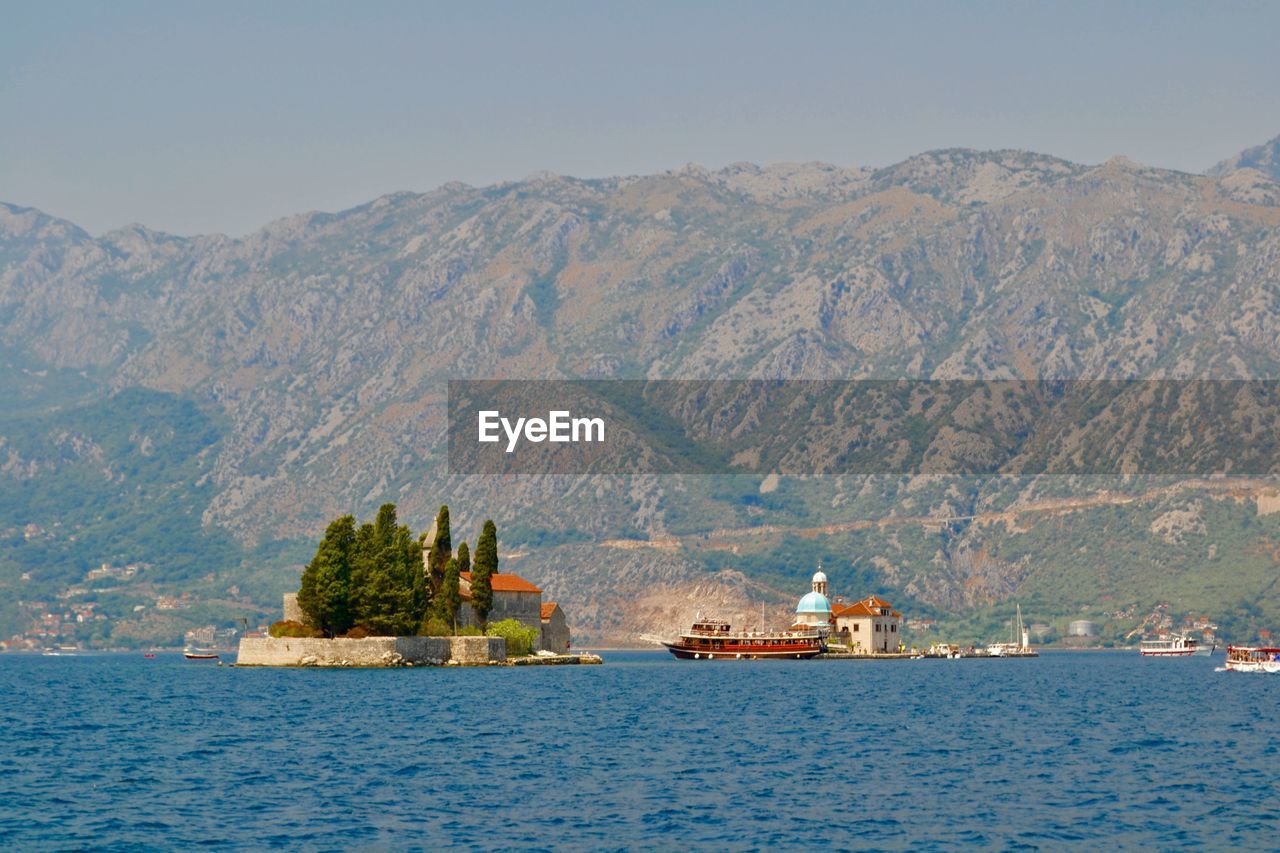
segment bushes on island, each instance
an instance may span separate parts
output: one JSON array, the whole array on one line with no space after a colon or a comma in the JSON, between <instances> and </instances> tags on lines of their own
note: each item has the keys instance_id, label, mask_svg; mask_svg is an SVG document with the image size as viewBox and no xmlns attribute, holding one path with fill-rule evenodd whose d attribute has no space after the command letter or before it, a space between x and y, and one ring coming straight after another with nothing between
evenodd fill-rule
<instances>
[{"instance_id":1,"label":"bushes on island","mask_svg":"<svg viewBox=\"0 0 1280 853\"><path fill-rule=\"evenodd\" d=\"M311 626L291 620L282 620L271 624L268 630L269 636L276 638L320 638L324 636L320 630Z\"/></svg>"},{"instance_id":2,"label":"bushes on island","mask_svg":"<svg viewBox=\"0 0 1280 853\"><path fill-rule=\"evenodd\" d=\"M427 619L423 624L420 635L437 637L444 636L453 636L453 629L451 623L439 617L433 616Z\"/></svg>"},{"instance_id":3,"label":"bushes on island","mask_svg":"<svg viewBox=\"0 0 1280 853\"><path fill-rule=\"evenodd\" d=\"M493 637L502 637L506 642L506 652L509 657L527 656L539 645L539 630L526 626L516 619L506 619L492 624L487 627L486 634Z\"/></svg>"}]
</instances>

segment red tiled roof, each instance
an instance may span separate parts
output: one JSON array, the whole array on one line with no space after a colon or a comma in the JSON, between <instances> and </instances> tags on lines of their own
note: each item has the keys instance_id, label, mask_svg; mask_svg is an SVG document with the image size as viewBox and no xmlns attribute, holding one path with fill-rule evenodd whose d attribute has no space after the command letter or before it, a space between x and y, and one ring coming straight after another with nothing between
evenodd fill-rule
<instances>
[{"instance_id":1,"label":"red tiled roof","mask_svg":"<svg viewBox=\"0 0 1280 853\"><path fill-rule=\"evenodd\" d=\"M866 599L863 600L872 607L891 607L890 603L874 595Z\"/></svg>"},{"instance_id":2,"label":"red tiled roof","mask_svg":"<svg viewBox=\"0 0 1280 853\"><path fill-rule=\"evenodd\" d=\"M541 611L540 616L542 620L547 620L551 618L558 605L556 602L543 602L541 605Z\"/></svg>"},{"instance_id":3,"label":"red tiled roof","mask_svg":"<svg viewBox=\"0 0 1280 853\"><path fill-rule=\"evenodd\" d=\"M541 593L541 589L523 578L514 574L495 573L490 577L491 587L494 591L512 592ZM459 577L470 586L472 579L472 572L462 572Z\"/></svg>"},{"instance_id":4,"label":"red tiled roof","mask_svg":"<svg viewBox=\"0 0 1280 853\"><path fill-rule=\"evenodd\" d=\"M851 616L873 616L880 615L878 611L873 609L864 601L860 601L853 604L837 607L833 613L834 617Z\"/></svg>"}]
</instances>

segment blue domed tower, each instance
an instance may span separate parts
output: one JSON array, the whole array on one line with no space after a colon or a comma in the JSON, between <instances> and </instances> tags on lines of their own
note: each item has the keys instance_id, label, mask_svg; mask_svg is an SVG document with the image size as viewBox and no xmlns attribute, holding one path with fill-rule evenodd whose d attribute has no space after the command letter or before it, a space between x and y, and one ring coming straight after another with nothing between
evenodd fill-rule
<instances>
[{"instance_id":1,"label":"blue domed tower","mask_svg":"<svg viewBox=\"0 0 1280 853\"><path fill-rule=\"evenodd\" d=\"M795 619L796 623L816 627L828 627L831 619L831 603L827 596L828 583L826 575L820 569L812 578L812 591L803 596L797 605Z\"/></svg>"}]
</instances>

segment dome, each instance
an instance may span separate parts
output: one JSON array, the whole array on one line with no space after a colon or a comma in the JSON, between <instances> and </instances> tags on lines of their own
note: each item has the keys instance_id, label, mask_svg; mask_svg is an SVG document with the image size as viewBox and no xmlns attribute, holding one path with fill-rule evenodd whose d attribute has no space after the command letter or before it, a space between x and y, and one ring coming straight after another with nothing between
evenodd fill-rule
<instances>
[{"instance_id":1,"label":"dome","mask_svg":"<svg viewBox=\"0 0 1280 853\"><path fill-rule=\"evenodd\" d=\"M825 595L817 592L810 592L801 598L796 609L796 614L830 614L831 610L831 606L829 601Z\"/></svg>"},{"instance_id":2,"label":"dome","mask_svg":"<svg viewBox=\"0 0 1280 853\"><path fill-rule=\"evenodd\" d=\"M817 584L824 584L828 582L827 576L820 570L813 575L812 583Z\"/></svg>"}]
</instances>

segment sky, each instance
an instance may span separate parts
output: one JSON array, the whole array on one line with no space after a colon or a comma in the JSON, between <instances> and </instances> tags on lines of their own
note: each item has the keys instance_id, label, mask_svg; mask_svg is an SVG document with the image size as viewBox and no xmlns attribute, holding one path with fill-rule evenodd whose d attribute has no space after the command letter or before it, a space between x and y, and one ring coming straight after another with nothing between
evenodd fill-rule
<instances>
[{"instance_id":1,"label":"sky","mask_svg":"<svg viewBox=\"0 0 1280 853\"><path fill-rule=\"evenodd\" d=\"M0 201L42 209L98 234L134 222L168 232L246 234L273 219L305 211L345 209L394 190L426 191L453 180L481 186L545 171L584 177L660 172L693 162L715 169L733 162L824 161L848 166L888 164L939 147L1023 148L1095 164L1119 153L1146 164L1196 172L1280 133L1280 2L804 2L402 2L82 2L0 1Z\"/></svg>"}]
</instances>

